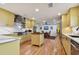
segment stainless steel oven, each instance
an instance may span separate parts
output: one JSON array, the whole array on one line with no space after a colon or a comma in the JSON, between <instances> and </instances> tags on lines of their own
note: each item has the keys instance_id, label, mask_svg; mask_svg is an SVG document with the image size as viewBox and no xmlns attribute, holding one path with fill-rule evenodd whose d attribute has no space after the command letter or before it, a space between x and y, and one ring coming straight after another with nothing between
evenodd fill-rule
<instances>
[{"instance_id":1,"label":"stainless steel oven","mask_svg":"<svg viewBox=\"0 0 79 59\"><path fill-rule=\"evenodd\" d=\"M79 55L79 43L78 43L73 40L71 40L71 54L74 55Z\"/></svg>"}]
</instances>

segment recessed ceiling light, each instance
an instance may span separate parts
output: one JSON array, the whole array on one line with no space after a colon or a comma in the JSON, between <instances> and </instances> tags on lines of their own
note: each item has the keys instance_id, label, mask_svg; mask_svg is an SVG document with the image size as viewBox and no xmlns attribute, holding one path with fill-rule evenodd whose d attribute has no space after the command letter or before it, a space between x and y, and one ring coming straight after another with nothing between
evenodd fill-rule
<instances>
[{"instance_id":1,"label":"recessed ceiling light","mask_svg":"<svg viewBox=\"0 0 79 59\"><path fill-rule=\"evenodd\" d=\"M58 13L58 16L62 15L60 14L62 13Z\"/></svg>"},{"instance_id":2,"label":"recessed ceiling light","mask_svg":"<svg viewBox=\"0 0 79 59\"><path fill-rule=\"evenodd\" d=\"M37 9L35 9L36 12L40 12L39 11L38 7Z\"/></svg>"}]
</instances>

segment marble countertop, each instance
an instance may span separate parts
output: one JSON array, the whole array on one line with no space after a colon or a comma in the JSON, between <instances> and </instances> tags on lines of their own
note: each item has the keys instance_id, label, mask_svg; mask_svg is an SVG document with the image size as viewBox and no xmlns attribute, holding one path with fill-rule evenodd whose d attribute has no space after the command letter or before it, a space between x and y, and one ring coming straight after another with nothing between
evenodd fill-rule
<instances>
[{"instance_id":1,"label":"marble countertop","mask_svg":"<svg viewBox=\"0 0 79 59\"><path fill-rule=\"evenodd\" d=\"M64 35L78 43L79 43L79 38L77 37L72 37L69 35L74 35L76 34L68 33L61 33Z\"/></svg>"},{"instance_id":2,"label":"marble countertop","mask_svg":"<svg viewBox=\"0 0 79 59\"><path fill-rule=\"evenodd\" d=\"M16 40L21 39L21 36L16 36L10 34L14 34L14 32L23 32L25 31L15 30L17 28L12 27L2 26L0 26L1 30L0 28L0 43L2 43L11 42ZM5 34L6 34L6 35L5 36ZM11 35L8 35L9 34Z\"/></svg>"},{"instance_id":3,"label":"marble countertop","mask_svg":"<svg viewBox=\"0 0 79 59\"><path fill-rule=\"evenodd\" d=\"M0 45L2 43L6 43L15 41L20 39L22 38L16 37L8 36L0 35Z\"/></svg>"}]
</instances>

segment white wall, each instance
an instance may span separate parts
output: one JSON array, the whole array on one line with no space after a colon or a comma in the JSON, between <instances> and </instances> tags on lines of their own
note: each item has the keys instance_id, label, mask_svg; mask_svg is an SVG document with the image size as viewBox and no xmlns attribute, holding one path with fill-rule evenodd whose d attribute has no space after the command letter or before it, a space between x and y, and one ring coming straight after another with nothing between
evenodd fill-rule
<instances>
[{"instance_id":1,"label":"white wall","mask_svg":"<svg viewBox=\"0 0 79 59\"><path fill-rule=\"evenodd\" d=\"M58 18L51 18L53 19L48 18L45 20L39 20L41 21L37 20L37 25L36 23L37 27L37 32L42 32L42 31L46 32L50 32L51 31L50 35L52 36L56 36L57 34L57 26ZM44 30L44 26L49 26L49 30ZM42 21L44 21L48 22L48 25L44 25L46 24ZM53 29L50 29L50 28L52 25ZM42 27L42 30L39 28Z\"/></svg>"},{"instance_id":2,"label":"white wall","mask_svg":"<svg viewBox=\"0 0 79 59\"><path fill-rule=\"evenodd\" d=\"M46 32L50 32L50 36L56 36L57 34L57 25L43 25L42 27L42 31ZM44 30L44 26L48 26L49 28L49 30ZM52 26L52 30L51 28Z\"/></svg>"}]
</instances>

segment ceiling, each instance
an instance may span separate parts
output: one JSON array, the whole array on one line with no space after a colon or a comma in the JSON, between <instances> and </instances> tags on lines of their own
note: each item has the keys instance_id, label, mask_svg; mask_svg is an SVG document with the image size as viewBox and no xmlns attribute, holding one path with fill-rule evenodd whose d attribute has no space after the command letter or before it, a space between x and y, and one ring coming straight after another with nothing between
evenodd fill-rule
<instances>
[{"instance_id":1,"label":"ceiling","mask_svg":"<svg viewBox=\"0 0 79 59\"><path fill-rule=\"evenodd\" d=\"M10 11L10 12L14 12L13 13L21 15L25 17L34 17L38 19L45 18L54 17L58 16L58 13L64 13L65 12L71 7L78 5L77 3L53 3L53 7L48 7L48 3L3 3L5 4L0 4L0 7ZM37 8L39 9L39 12L35 12L36 7Z\"/></svg>"}]
</instances>

